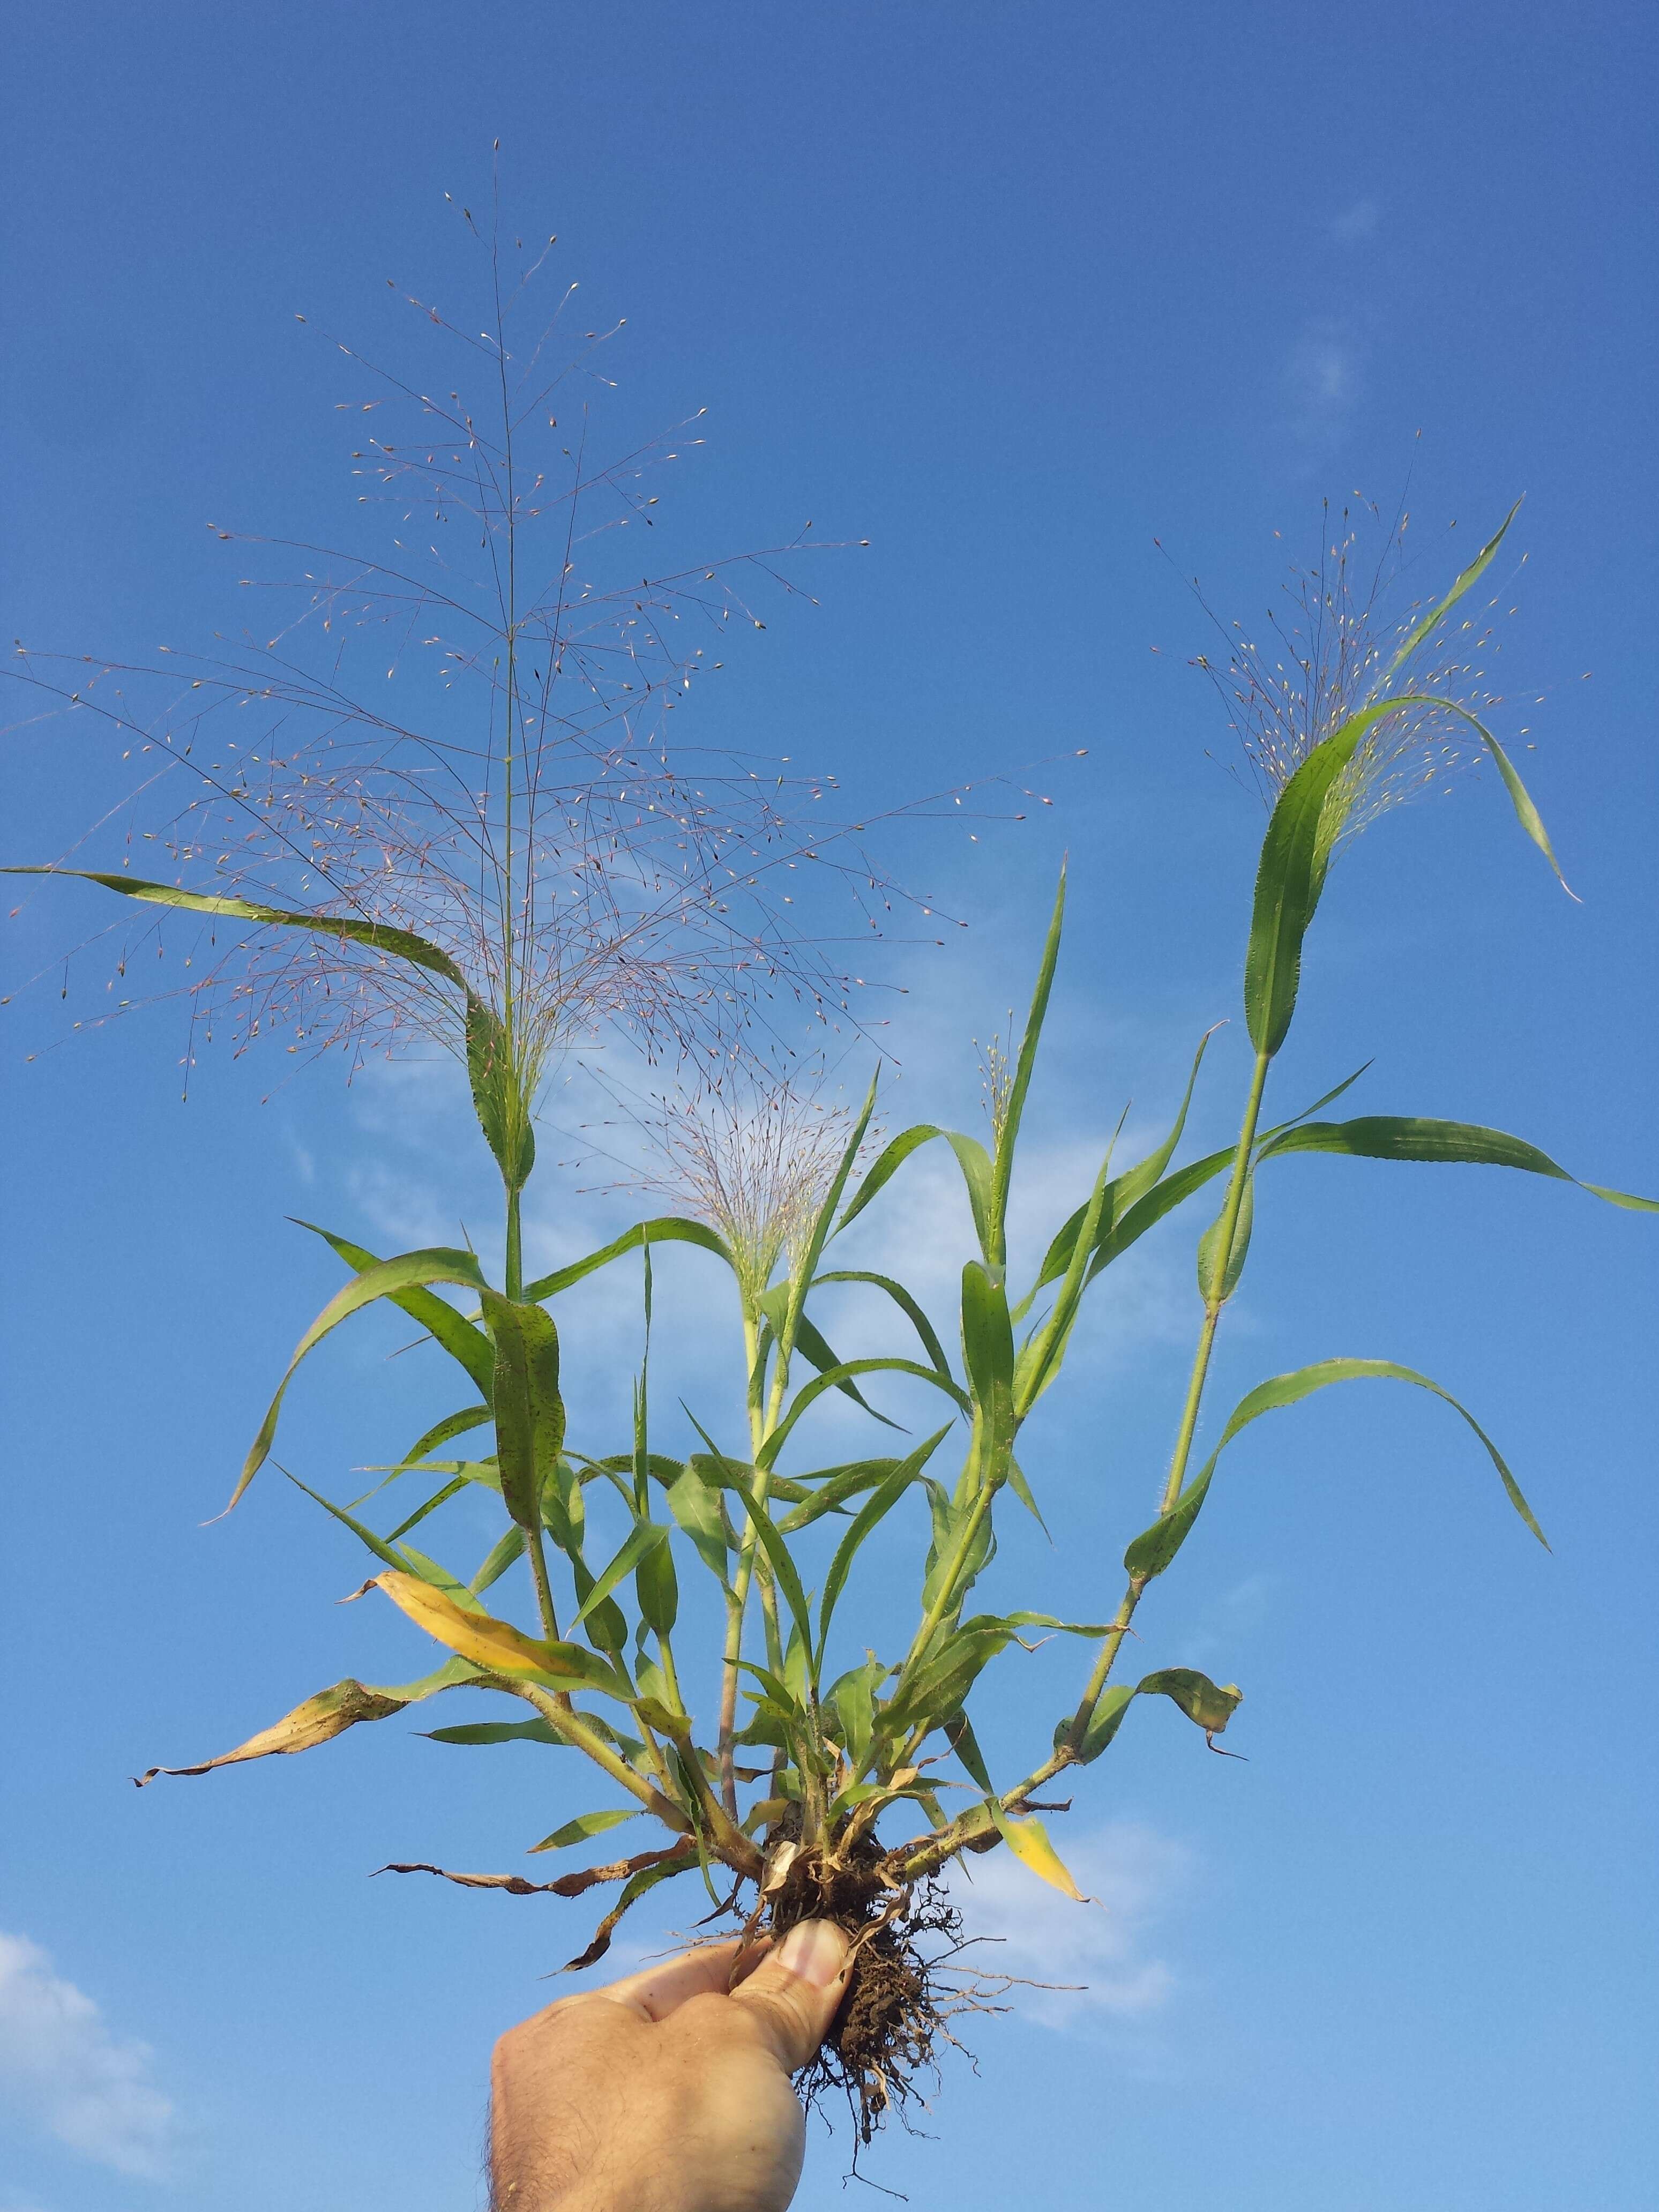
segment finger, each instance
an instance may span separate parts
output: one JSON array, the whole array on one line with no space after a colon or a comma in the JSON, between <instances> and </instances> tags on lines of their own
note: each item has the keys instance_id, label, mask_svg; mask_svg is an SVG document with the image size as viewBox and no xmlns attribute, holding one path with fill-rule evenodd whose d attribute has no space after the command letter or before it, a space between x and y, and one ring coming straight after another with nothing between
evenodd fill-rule
<instances>
[{"instance_id":1,"label":"finger","mask_svg":"<svg viewBox=\"0 0 1659 2212\"><path fill-rule=\"evenodd\" d=\"M742 2006L765 2035L781 2064L792 2074L809 2063L828 2031L844 1992L850 1954L849 1939L839 1927L825 1920L808 1920L792 1928L779 1946L732 1992L732 2003Z\"/></svg>"},{"instance_id":2,"label":"finger","mask_svg":"<svg viewBox=\"0 0 1659 2212\"><path fill-rule=\"evenodd\" d=\"M661 2021L689 1998L705 1994L725 1994L740 1946L735 1941L699 1946L590 1993L624 2006L647 2021Z\"/></svg>"}]
</instances>

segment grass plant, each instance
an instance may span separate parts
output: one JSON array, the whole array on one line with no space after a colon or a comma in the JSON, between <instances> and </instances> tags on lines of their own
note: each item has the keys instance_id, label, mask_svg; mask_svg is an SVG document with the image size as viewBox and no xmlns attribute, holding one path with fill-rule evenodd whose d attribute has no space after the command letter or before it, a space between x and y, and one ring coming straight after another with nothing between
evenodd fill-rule
<instances>
[{"instance_id":1,"label":"grass plant","mask_svg":"<svg viewBox=\"0 0 1659 2212\"><path fill-rule=\"evenodd\" d=\"M1304 947L1344 837L1446 763L1448 733L1494 768L1522 830L1553 869L1550 840L1505 749L1455 686L1426 673L1504 542L1507 521L1440 598L1385 642L1343 639L1332 682L1317 647L1268 680L1252 757L1269 791L1243 975L1252 1064L1233 1141L1197 1158L1179 1158L1205 1045L1164 1141L1127 1164L1111 1146L1029 1282L1009 1279L1013 1177L1063 939L1062 877L1022 1032L991 1056L989 1140L927 1123L874 1139L875 1082L857 1113L820 1112L745 1045L782 988L825 1014L845 1009L839 977L794 939L778 885L797 861L837 866L867 900L880 880L739 769L688 771L659 726L697 662L668 641L682 618L728 627L738 603L714 571L605 592L582 578L583 513L603 495L616 524L644 517L636 467L588 471L575 438L562 492L522 459L526 428L551 412L536 351L513 354L502 307L493 335L471 346L500 386L493 432L459 401L410 386L421 451L366 447L374 489L480 534L489 588L473 598L422 568L319 562L301 598L311 635L420 638L447 681L476 688L430 729L360 701L339 671L304 673L292 642L225 654L180 683L207 698L146 738L169 767L249 704L267 732L244 764L226 738L173 833L179 881L76 870L124 899L228 933L221 967L247 1031L287 1014L301 1046L436 1036L464 1061L480 1134L501 1177L502 1272L462 1247L381 1255L322 1229L347 1278L297 1343L234 1482L234 1505L269 1462L298 1370L337 1328L380 1303L400 1309L455 1370L457 1403L389 1468L377 1525L319 1496L374 1560L370 1589L430 1635L440 1663L406 1684L336 1683L189 1774L307 1749L457 1691L498 1697L501 1716L432 1729L449 1746L543 1745L560 1818L535 1853L578 1852L642 1820L651 1838L550 1877L447 1873L467 1886L611 1899L573 1966L597 1961L624 1914L659 1884L702 1881L720 1914L754 1934L829 1912L856 1936L854 1981L812 2084L848 2089L866 2139L947 2035L957 1919L934 1885L958 1856L1001 1849L1072 1899L1080 1894L1044 1821L1045 1791L1102 1758L1144 1701L1175 1710L1215 1748L1243 1695L1188 1666L1118 1674L1132 1624L1193 1533L1235 1436L1333 1383L1389 1379L1433 1395L1461 1419L1532 1536L1543 1534L1497 1442L1437 1380L1384 1358L1335 1357L1262 1381L1231 1409L1199 1462L1214 1345L1248 1262L1257 1187L1310 1152L1395 1163L1475 1164L1574 1181L1534 1146L1497 1130L1430 1117L1327 1117L1357 1076L1287 1114L1273 1079L1298 1003ZM1044 1471L1021 1460L1024 1425L1065 1372L1092 1286L1165 1216L1199 1200L1197 1340L1154 1514L1101 1569L1100 1620L973 1607L1006 1510L1039 1511ZM542 1084L560 1051L608 1019L691 1069L662 1108L659 1188L675 1202L572 1264L527 1279L520 1223ZM638 1257L647 1356L653 1272L673 1246L731 1297L743 1424L677 1455L659 1450L647 1358L635 1382L630 1433L584 1436L566 1424L559 1322L599 1273ZM840 1238L928 1146L953 1155L974 1225L948 1327L895 1276L837 1263ZM1013 1777L990 1771L970 1715L985 1671L1035 1635L1077 1640L1077 1690ZM813 1425L836 1393L883 1422L864 1394L882 1376L906 1378L938 1403L933 1433L822 1465ZM849 1653L846 1606L873 1548L915 1552L913 1616L876 1650ZM902 1347L842 1358L814 1317L829 1288L852 1286L884 1312ZM499 1509L499 1534L483 1559L442 1565L426 1547L453 1502L484 1493ZM532 525L556 536L552 580L526 584ZM714 1613L682 1607L683 1579L708 1577ZM1653 1212L1655 1201L1586 1183L1611 1205ZM711 1616L720 1632L688 1648L681 1624ZM1338 596L1322 582L1314 611L1337 622Z\"/></svg>"}]
</instances>

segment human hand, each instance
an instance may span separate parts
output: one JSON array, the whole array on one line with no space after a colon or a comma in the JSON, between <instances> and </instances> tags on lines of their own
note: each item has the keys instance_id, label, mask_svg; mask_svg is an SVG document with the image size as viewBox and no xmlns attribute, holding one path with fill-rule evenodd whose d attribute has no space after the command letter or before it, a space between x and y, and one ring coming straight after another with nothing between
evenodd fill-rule
<instances>
[{"instance_id":1,"label":"human hand","mask_svg":"<svg viewBox=\"0 0 1659 2212\"><path fill-rule=\"evenodd\" d=\"M793 2194L804 2156L805 2119L790 2077L810 2061L830 2024L845 1988L849 1941L831 1922L799 1923L777 1946L757 1946L741 1956L738 1942L700 1947L603 1988L561 2000L502 2036L494 2054L491 2165L495 2212L784 2212Z\"/></svg>"}]
</instances>

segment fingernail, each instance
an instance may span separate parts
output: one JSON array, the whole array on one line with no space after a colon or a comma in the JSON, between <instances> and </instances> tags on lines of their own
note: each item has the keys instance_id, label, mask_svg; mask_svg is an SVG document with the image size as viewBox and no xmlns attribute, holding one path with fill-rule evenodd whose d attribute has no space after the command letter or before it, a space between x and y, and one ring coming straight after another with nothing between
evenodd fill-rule
<instances>
[{"instance_id":1,"label":"fingernail","mask_svg":"<svg viewBox=\"0 0 1659 2212\"><path fill-rule=\"evenodd\" d=\"M786 1971L818 1989L828 1989L842 1974L849 1948L847 1936L835 1923L822 1920L810 1920L799 1923L786 1935L778 1954L778 1964Z\"/></svg>"}]
</instances>

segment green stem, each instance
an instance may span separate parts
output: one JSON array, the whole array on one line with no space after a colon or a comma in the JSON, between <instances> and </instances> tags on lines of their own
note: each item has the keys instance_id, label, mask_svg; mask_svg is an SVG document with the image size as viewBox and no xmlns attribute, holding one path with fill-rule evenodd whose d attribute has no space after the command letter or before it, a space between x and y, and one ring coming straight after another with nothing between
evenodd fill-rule
<instances>
[{"instance_id":1,"label":"green stem","mask_svg":"<svg viewBox=\"0 0 1659 2212\"><path fill-rule=\"evenodd\" d=\"M507 1191L505 1293L507 1298L516 1303L521 1299L523 1289L522 1243L520 1188L512 1186Z\"/></svg>"},{"instance_id":2,"label":"green stem","mask_svg":"<svg viewBox=\"0 0 1659 2212\"><path fill-rule=\"evenodd\" d=\"M1207 1298L1175 1446L1160 1504L1160 1513L1168 1513L1180 1496L1184 1485L1225 1294L1224 1290L1249 1178L1270 1060L1268 1054L1258 1052L1219 1221L1213 1293ZM1146 1586L1144 1578L1132 1577L1114 1623L1107 1632L1066 1739L1072 1753L1081 1746Z\"/></svg>"}]
</instances>

